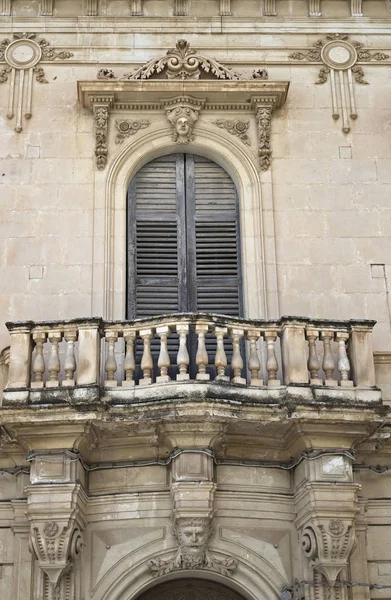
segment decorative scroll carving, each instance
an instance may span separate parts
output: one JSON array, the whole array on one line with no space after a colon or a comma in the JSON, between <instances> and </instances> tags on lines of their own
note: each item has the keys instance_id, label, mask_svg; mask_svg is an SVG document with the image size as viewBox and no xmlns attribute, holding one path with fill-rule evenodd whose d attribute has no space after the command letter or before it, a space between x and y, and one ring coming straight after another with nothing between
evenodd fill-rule
<instances>
[{"instance_id":1,"label":"decorative scroll carving","mask_svg":"<svg viewBox=\"0 0 391 600\"><path fill-rule=\"evenodd\" d=\"M142 79L149 79L153 77L165 76L167 79L194 80L200 79L201 75L207 75L214 79L237 80L242 78L225 66L212 59L199 55L196 50L190 49L190 45L186 40L182 39L176 43L176 48L168 50L165 56L157 59L152 59L143 66L119 78L120 81ZM116 79L114 72L106 69L100 69L96 78L101 79Z\"/></svg>"},{"instance_id":2,"label":"decorative scroll carving","mask_svg":"<svg viewBox=\"0 0 391 600\"><path fill-rule=\"evenodd\" d=\"M265 171L269 169L271 162L271 141L270 143L271 128L272 106L258 106L256 113L256 118L258 126L258 134L259 138L258 145L258 151L261 170Z\"/></svg>"},{"instance_id":3,"label":"decorative scroll carving","mask_svg":"<svg viewBox=\"0 0 391 600\"><path fill-rule=\"evenodd\" d=\"M97 169L103 170L107 163L108 147L107 137L108 131L109 107L109 103L100 104L94 102L93 109L95 124L95 152Z\"/></svg>"},{"instance_id":4,"label":"decorative scroll carving","mask_svg":"<svg viewBox=\"0 0 391 600\"><path fill-rule=\"evenodd\" d=\"M118 144L122 144L125 138L131 136L135 135L139 130L148 127L151 123L147 120L116 120L115 125L118 132L116 136L115 143Z\"/></svg>"},{"instance_id":5,"label":"decorative scroll carving","mask_svg":"<svg viewBox=\"0 0 391 600\"><path fill-rule=\"evenodd\" d=\"M267 69L265 68L259 68L255 70L254 70L252 74L252 78L254 79L258 79L266 81L269 78Z\"/></svg>"},{"instance_id":6,"label":"decorative scroll carving","mask_svg":"<svg viewBox=\"0 0 391 600\"><path fill-rule=\"evenodd\" d=\"M82 532L70 522L49 520L32 524L30 538L32 551L38 561L40 568L44 571L53 587L57 586L61 578L71 567L74 560L81 551L82 543Z\"/></svg>"},{"instance_id":7,"label":"decorative scroll carving","mask_svg":"<svg viewBox=\"0 0 391 600\"><path fill-rule=\"evenodd\" d=\"M33 73L38 83L48 83L42 67L37 67L38 63L43 60L51 61L57 59L68 59L74 55L68 51L58 51L49 44L44 38L35 42L36 33L16 33L12 42L7 38L0 43L0 61L4 61L9 65L0 69L0 84L10 79L7 118L12 119L16 115L15 132L22 132L22 120L23 116L28 119L32 117L32 105Z\"/></svg>"},{"instance_id":8,"label":"decorative scroll carving","mask_svg":"<svg viewBox=\"0 0 391 600\"><path fill-rule=\"evenodd\" d=\"M249 130L250 125L249 121L244 121L239 119L235 120L229 120L219 119L213 122L219 127L227 130L231 134L239 137L244 144L250 146L251 142L246 132Z\"/></svg>"},{"instance_id":9,"label":"decorative scroll carving","mask_svg":"<svg viewBox=\"0 0 391 600\"><path fill-rule=\"evenodd\" d=\"M333 519L329 521L323 521L306 527L302 534L301 544L305 555L309 560L314 570L323 574L329 585L334 586L338 576L342 570L347 567L349 557L354 546L355 540L353 524L352 520Z\"/></svg>"},{"instance_id":10,"label":"decorative scroll carving","mask_svg":"<svg viewBox=\"0 0 391 600\"><path fill-rule=\"evenodd\" d=\"M166 104L166 116L172 127L172 137L173 141L179 144L187 144L194 140L193 131L194 125L198 118L203 102L189 97L185 97L175 99Z\"/></svg>"},{"instance_id":11,"label":"decorative scroll carving","mask_svg":"<svg viewBox=\"0 0 391 600\"><path fill-rule=\"evenodd\" d=\"M328 34L326 40L318 40L311 49L290 54L289 58L300 61L305 60L312 62L320 62L324 64L319 72L316 84L323 84L327 82L330 74L330 81L333 119L339 119L342 113L342 129L345 133L350 131L349 115L352 120L357 118L353 80L360 84L369 84L364 78L364 72L361 66L357 66L357 62L384 61L390 56L382 52L372 51L365 48L362 43L348 40L348 36L344 34Z\"/></svg>"},{"instance_id":12,"label":"decorative scroll carving","mask_svg":"<svg viewBox=\"0 0 391 600\"><path fill-rule=\"evenodd\" d=\"M221 560L214 557L208 549L208 543L211 533L210 519L206 518L178 518L175 524L175 534L179 547L175 557L169 561L165 561L159 558L149 561L149 566L153 576L157 577L170 573L171 571L184 569L188 570L197 569L204 569L216 571L226 576L230 576L237 567L237 561L232 558L228 558Z\"/></svg>"}]
</instances>

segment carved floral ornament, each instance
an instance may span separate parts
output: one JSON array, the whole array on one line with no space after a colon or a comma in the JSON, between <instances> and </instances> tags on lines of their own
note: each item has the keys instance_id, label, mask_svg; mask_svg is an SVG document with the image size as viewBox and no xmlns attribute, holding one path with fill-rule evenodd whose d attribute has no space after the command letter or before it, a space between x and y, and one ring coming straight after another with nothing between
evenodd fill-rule
<instances>
[{"instance_id":1,"label":"carved floral ornament","mask_svg":"<svg viewBox=\"0 0 391 600\"><path fill-rule=\"evenodd\" d=\"M271 164L271 128L273 111L284 104L290 83L269 81L267 71L263 68L255 69L250 78L246 78L242 75L191 48L187 40L179 40L174 49L170 49L163 57L153 59L119 78L110 69L99 69L96 82L78 82L78 93L82 106L92 109L95 119L95 151L97 168L101 170L106 167L109 147L109 112L127 111L126 117L115 121L115 144L123 144L128 137L130 143L144 133L140 131L150 126L150 120L139 114L149 111L161 112L165 117L167 125L171 130L172 140L177 144L189 144L196 138L198 125L203 115L211 111L236 113L225 118L220 115L211 122L211 126L224 130L246 146L251 146L251 127L260 142L258 150L261 170L266 171ZM247 118L241 118L238 113L245 112ZM247 115L254 116L250 121Z\"/></svg>"},{"instance_id":2,"label":"carved floral ornament","mask_svg":"<svg viewBox=\"0 0 391 600\"><path fill-rule=\"evenodd\" d=\"M0 68L0 84L9 81L9 92L7 118L12 119L16 113L15 131L18 133L22 131L23 125L23 115L27 120L32 117L33 77L40 83L47 84L43 67L37 65L42 61L52 61L58 59L64 60L72 57L73 53L66 51L58 51L54 48L44 39L35 40L36 33L17 33L13 35L14 40L4 39L0 44L0 63L5 62L6 66Z\"/></svg>"},{"instance_id":3,"label":"carved floral ornament","mask_svg":"<svg viewBox=\"0 0 391 600\"><path fill-rule=\"evenodd\" d=\"M355 41L349 41L348 34L328 34L325 40L319 40L310 49L292 53L288 58L299 61L307 61L311 63L323 63L315 83L320 84L327 83L330 74L330 85L332 105L332 115L337 121L342 113L342 130L347 134L350 130L350 118L354 120L358 117L356 108L353 78L359 84L369 85L364 78L364 70L358 63L382 62L388 59L389 55L379 51L366 49L362 43Z\"/></svg>"}]
</instances>

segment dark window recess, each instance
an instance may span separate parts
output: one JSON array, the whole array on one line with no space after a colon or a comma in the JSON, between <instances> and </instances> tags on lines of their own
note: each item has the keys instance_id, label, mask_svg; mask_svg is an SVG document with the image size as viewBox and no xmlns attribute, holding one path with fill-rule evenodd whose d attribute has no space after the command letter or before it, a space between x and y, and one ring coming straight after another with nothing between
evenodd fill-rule
<instances>
[{"instance_id":1,"label":"dark window recess","mask_svg":"<svg viewBox=\"0 0 391 600\"><path fill-rule=\"evenodd\" d=\"M209 312L237 316L242 316L242 303L238 204L236 189L232 180L222 167L205 158L187 154L177 154L157 159L144 166L131 181L128 192L128 252L127 275L128 285L127 318L131 319L175 312ZM168 339L171 362L175 364L178 345L177 336L173 335ZM206 344L210 361L214 360L215 342L209 338ZM193 336L189 336L189 352L196 353L196 341ZM157 362L158 339L152 343L153 355ZM141 362L142 346L141 341L137 346L137 363ZM231 342L227 339L225 343L227 355L231 358ZM214 369L212 364L208 369L214 378ZM170 375L175 378L174 367Z\"/></svg>"}]
</instances>

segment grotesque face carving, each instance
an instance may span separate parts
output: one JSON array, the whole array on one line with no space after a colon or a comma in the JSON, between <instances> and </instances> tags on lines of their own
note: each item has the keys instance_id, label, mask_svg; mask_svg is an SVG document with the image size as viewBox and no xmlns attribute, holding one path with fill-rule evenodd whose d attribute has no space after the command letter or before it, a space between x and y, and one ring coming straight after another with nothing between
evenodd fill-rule
<instances>
[{"instance_id":1,"label":"grotesque face carving","mask_svg":"<svg viewBox=\"0 0 391 600\"><path fill-rule=\"evenodd\" d=\"M167 117L173 128L173 141L177 143L189 144L194 138L192 134L193 127L195 122L198 118L198 110L192 108L188 106L179 106L175 108L167 111Z\"/></svg>"},{"instance_id":2,"label":"grotesque face carving","mask_svg":"<svg viewBox=\"0 0 391 600\"><path fill-rule=\"evenodd\" d=\"M176 534L181 551L183 564L184 568L191 568L200 567L204 564L205 558L205 553L207 548L210 531L209 520L201 518L182 518L177 520L176 525Z\"/></svg>"}]
</instances>

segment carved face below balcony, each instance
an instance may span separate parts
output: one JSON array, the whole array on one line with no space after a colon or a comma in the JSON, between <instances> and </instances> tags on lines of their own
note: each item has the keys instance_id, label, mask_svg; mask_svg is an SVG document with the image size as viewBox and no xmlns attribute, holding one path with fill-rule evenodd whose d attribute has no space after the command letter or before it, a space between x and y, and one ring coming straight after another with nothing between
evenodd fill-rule
<instances>
[{"instance_id":1,"label":"carved face below balcony","mask_svg":"<svg viewBox=\"0 0 391 600\"><path fill-rule=\"evenodd\" d=\"M199 518L182 518L177 520L176 525L176 535L182 554L182 558L183 568L193 568L200 567L204 564L207 547L210 534L210 524L209 519Z\"/></svg>"}]
</instances>

